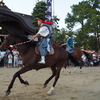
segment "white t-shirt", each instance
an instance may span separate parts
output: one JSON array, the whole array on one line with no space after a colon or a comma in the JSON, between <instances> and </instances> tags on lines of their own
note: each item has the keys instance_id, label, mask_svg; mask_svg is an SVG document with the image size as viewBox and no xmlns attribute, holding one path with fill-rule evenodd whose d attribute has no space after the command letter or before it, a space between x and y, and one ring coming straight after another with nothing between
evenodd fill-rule
<instances>
[{"instance_id":1,"label":"white t-shirt","mask_svg":"<svg viewBox=\"0 0 100 100\"><path fill-rule=\"evenodd\" d=\"M12 54L9 54L8 57L8 63L12 63Z\"/></svg>"},{"instance_id":2,"label":"white t-shirt","mask_svg":"<svg viewBox=\"0 0 100 100\"><path fill-rule=\"evenodd\" d=\"M93 57L96 57L96 54L93 54Z\"/></svg>"},{"instance_id":3,"label":"white t-shirt","mask_svg":"<svg viewBox=\"0 0 100 100\"><path fill-rule=\"evenodd\" d=\"M46 26L42 26L44 27L41 27L37 33L44 37L46 37L49 33L49 31L47 27Z\"/></svg>"},{"instance_id":4,"label":"white t-shirt","mask_svg":"<svg viewBox=\"0 0 100 100\"><path fill-rule=\"evenodd\" d=\"M14 58L17 57L18 59L19 52L17 51L13 51Z\"/></svg>"}]
</instances>

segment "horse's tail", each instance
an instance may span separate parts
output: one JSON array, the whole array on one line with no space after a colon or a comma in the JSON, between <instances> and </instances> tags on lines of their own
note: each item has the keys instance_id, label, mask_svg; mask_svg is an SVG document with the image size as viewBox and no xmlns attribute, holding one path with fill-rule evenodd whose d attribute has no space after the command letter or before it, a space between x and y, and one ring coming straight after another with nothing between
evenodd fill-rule
<instances>
[{"instance_id":1,"label":"horse's tail","mask_svg":"<svg viewBox=\"0 0 100 100\"><path fill-rule=\"evenodd\" d=\"M92 57L91 55L90 57L90 54L84 51L83 52L87 58L89 60L87 61L93 60Z\"/></svg>"},{"instance_id":2,"label":"horse's tail","mask_svg":"<svg viewBox=\"0 0 100 100\"><path fill-rule=\"evenodd\" d=\"M82 66L82 64L77 60L79 59L77 59L70 54L68 53L69 54L69 58L73 64L74 63L76 66ZM82 67L80 67L80 68L81 68Z\"/></svg>"}]
</instances>

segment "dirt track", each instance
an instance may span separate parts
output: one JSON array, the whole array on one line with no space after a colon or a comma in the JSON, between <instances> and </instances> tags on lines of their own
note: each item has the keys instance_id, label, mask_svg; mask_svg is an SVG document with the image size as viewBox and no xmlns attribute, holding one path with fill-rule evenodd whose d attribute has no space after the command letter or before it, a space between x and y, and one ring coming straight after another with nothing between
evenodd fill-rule
<instances>
[{"instance_id":1,"label":"dirt track","mask_svg":"<svg viewBox=\"0 0 100 100\"><path fill-rule=\"evenodd\" d=\"M51 74L52 73L50 69L49 68L45 69L42 69L38 71L33 70L23 74L24 75L21 75L23 79L28 81L31 84L28 86L24 85L20 83L18 79L16 79L15 83L12 89L11 88L11 93L9 96L5 97L4 96L8 86L11 80L14 73L20 69L18 68L9 68L3 69L5 68L0 68L0 100L100 100L100 67L84 67L82 71L82 73L80 73L79 68L76 73L73 73L73 71L70 75L67 71L61 72L61 75L51 96L49 96L46 94L47 92L50 88L52 86L53 80L50 82L46 88L42 88L45 81ZM75 69L72 67L71 67L67 69L72 71Z\"/></svg>"}]
</instances>

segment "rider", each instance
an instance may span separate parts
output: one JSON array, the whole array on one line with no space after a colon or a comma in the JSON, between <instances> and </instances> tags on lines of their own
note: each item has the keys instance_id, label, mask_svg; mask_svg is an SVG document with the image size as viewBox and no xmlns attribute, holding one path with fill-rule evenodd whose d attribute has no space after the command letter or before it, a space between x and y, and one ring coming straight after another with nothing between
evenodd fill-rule
<instances>
[{"instance_id":1,"label":"rider","mask_svg":"<svg viewBox=\"0 0 100 100\"><path fill-rule=\"evenodd\" d=\"M40 53L41 57L41 60L37 63L44 64L45 64L45 57L48 52L50 52L50 46L52 43L52 39L51 41L53 32L52 27L53 23L51 22L46 22L41 18L42 19L38 19L38 26L40 26L40 28L36 35L35 35L29 40L33 40L37 37L40 37L39 48Z\"/></svg>"},{"instance_id":2,"label":"rider","mask_svg":"<svg viewBox=\"0 0 100 100\"><path fill-rule=\"evenodd\" d=\"M66 40L67 39L66 43L65 43L60 46L68 45L66 47L66 51L70 52L68 53L73 53L74 51L73 39L67 35L65 35Z\"/></svg>"}]
</instances>

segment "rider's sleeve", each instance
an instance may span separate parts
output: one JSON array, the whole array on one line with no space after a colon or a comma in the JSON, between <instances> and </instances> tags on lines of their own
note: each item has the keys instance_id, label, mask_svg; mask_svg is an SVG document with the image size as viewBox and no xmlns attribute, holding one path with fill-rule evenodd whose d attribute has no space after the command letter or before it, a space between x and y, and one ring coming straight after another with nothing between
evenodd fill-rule
<instances>
[{"instance_id":1,"label":"rider's sleeve","mask_svg":"<svg viewBox=\"0 0 100 100\"><path fill-rule=\"evenodd\" d=\"M40 28L38 32L39 35L40 33L40 36L46 37L49 33L49 31L47 27L45 26L44 26Z\"/></svg>"}]
</instances>

